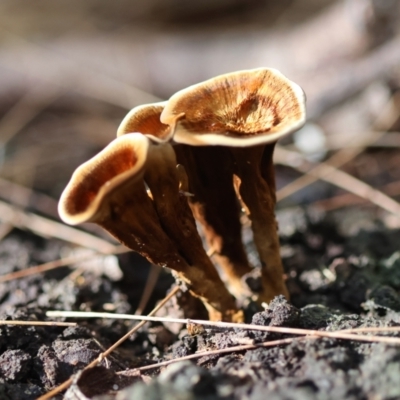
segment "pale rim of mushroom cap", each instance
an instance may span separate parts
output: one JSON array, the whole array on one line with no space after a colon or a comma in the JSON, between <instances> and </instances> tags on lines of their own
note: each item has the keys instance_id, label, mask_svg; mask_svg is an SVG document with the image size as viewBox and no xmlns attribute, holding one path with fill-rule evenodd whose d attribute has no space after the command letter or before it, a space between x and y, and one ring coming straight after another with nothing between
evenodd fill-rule
<instances>
[{"instance_id":1,"label":"pale rim of mushroom cap","mask_svg":"<svg viewBox=\"0 0 400 400\"><path fill-rule=\"evenodd\" d=\"M58 206L58 210L61 220L70 225L75 225L86 222L92 221L99 212L104 198L118 187L130 181L138 180L142 178L150 144L150 140L145 136L140 133L130 133L114 140L98 154L78 167L73 174L67 186L64 190L60 198Z\"/></svg>"},{"instance_id":2,"label":"pale rim of mushroom cap","mask_svg":"<svg viewBox=\"0 0 400 400\"><path fill-rule=\"evenodd\" d=\"M160 120L160 115L168 101L145 104L137 106L130 110L121 122L117 130L117 137L133 132L140 132L148 137L155 142L160 143L164 143L170 141L172 137L172 131L170 126L162 123ZM150 122L150 118L154 118L153 121ZM166 131L171 130L171 133ZM151 126L146 126L147 124Z\"/></svg>"},{"instance_id":3,"label":"pale rim of mushroom cap","mask_svg":"<svg viewBox=\"0 0 400 400\"><path fill-rule=\"evenodd\" d=\"M305 95L301 87L287 78L278 70L271 68L258 68L256 69L238 71L218 76L200 83L193 85L174 94L166 104L160 118L162 123L171 125L173 130L173 138L176 142L195 146L216 145L223 145L237 147L245 147L270 143L277 141L278 139L299 129L303 126L306 120ZM218 118L229 120L231 114L222 115L224 111L229 111L229 105L222 104L229 96L237 102L233 105L239 107L240 101L252 100L236 93L235 99L233 90L240 90L240 84L229 92L229 88L215 105L212 101L218 88L229 87L223 83L238 81L240 83L240 78L248 77L249 83L253 76L260 80L263 75L271 77L271 83L278 84L288 89L281 94L286 93L292 102L292 106L296 108L296 113L286 120L282 117L275 126L280 128L275 130L270 128L252 133L239 134L231 130L221 130L211 131L211 129L199 131L194 129L190 131L190 125L194 121L187 121L192 116L201 118L201 111L208 111L205 118L211 125L213 117L216 123ZM198 104L201 99L201 95L206 96L204 105ZM184 103L193 96L190 102L190 111ZM273 88L273 86L269 87L267 81L264 89ZM279 90L274 90L278 98ZM256 92L263 88L254 88ZM276 107L283 104L276 103ZM250 103L247 107L254 107ZM181 112L187 114L182 117ZM251 109L248 115L255 110Z\"/></svg>"}]
</instances>

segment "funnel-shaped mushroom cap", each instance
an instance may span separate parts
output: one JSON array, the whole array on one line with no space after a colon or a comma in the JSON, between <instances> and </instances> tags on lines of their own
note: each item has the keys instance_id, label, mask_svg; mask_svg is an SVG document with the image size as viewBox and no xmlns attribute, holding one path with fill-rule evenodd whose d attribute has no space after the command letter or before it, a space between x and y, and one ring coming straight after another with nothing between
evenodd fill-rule
<instances>
[{"instance_id":1,"label":"funnel-shaped mushroom cap","mask_svg":"<svg viewBox=\"0 0 400 400\"><path fill-rule=\"evenodd\" d=\"M134 108L127 114L120 124L117 131L117 137L133 132L140 132L157 142L166 142L170 140L172 134L171 130L171 126L164 124L160 121L160 116L167 102L160 102L149 104L141 105Z\"/></svg>"},{"instance_id":2,"label":"funnel-shaped mushroom cap","mask_svg":"<svg viewBox=\"0 0 400 400\"><path fill-rule=\"evenodd\" d=\"M108 212L106 198L117 188L142 178L149 148L149 139L139 133L132 133L113 141L97 155L77 168L61 196L58 207L59 215L64 222L71 225L76 225L85 222L94 222L102 219Z\"/></svg>"},{"instance_id":3,"label":"funnel-shaped mushroom cap","mask_svg":"<svg viewBox=\"0 0 400 400\"><path fill-rule=\"evenodd\" d=\"M174 131L174 140L179 143L183 143L191 145L224 145L240 147L250 146L274 142L283 136L300 128L305 123L305 96L303 91L299 86L288 79L275 69L259 68L261 69L247 70L222 75L182 90L173 95L167 103L161 115L161 123L170 124Z\"/></svg>"}]
</instances>

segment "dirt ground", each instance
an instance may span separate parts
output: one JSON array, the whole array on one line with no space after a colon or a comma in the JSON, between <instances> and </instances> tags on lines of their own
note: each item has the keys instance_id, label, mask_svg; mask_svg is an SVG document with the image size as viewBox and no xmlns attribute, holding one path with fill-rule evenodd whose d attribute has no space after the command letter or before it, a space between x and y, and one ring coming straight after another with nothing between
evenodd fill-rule
<instances>
[{"instance_id":1,"label":"dirt ground","mask_svg":"<svg viewBox=\"0 0 400 400\"><path fill-rule=\"evenodd\" d=\"M280 339L291 336L266 332L207 328L198 334L189 335L185 326L152 323L145 326L102 362L102 366L75 379L65 398L132 399L276 399L394 399L399 397L400 348L392 345L332 339L297 339L285 345L203 357L192 362L185 361L162 368L133 373L134 368L207 350ZM246 309L248 321L258 325L283 326L330 331L360 327L399 326L400 318L400 256L398 249L400 230L389 230L374 218L373 211L364 210L357 215L358 225L351 224L357 231L349 233L344 226L355 210L325 214L310 209L296 208L279 214L280 223L285 225L282 234L282 252L292 299L289 304L284 298L276 298L266 310L257 312L252 304ZM131 324L117 320L91 319L79 322L77 327L47 327L1 326L0 346L1 399L34 399L60 384L80 370L129 330ZM140 295L137 288L144 286L148 269L147 263L134 255L123 254L118 261L127 278L116 281L98 271L83 271L78 275L67 267L1 284L1 320L44 320L47 309L104 311L107 304L114 306L113 312L128 313L134 310ZM14 229L0 244L1 268L3 273L55 259L65 251L65 244L55 239L46 239ZM172 279L166 273L159 281L150 305L163 296ZM176 301L171 300L164 313L173 316L182 315ZM180 295L178 303L184 301L185 295ZM133 386L122 390L133 382Z\"/></svg>"}]
</instances>

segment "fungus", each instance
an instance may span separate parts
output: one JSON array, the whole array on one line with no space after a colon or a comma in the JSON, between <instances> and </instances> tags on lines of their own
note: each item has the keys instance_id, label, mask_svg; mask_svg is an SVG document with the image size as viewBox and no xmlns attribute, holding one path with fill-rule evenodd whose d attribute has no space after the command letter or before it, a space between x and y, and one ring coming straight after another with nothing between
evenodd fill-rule
<instances>
[{"instance_id":1,"label":"fungus","mask_svg":"<svg viewBox=\"0 0 400 400\"><path fill-rule=\"evenodd\" d=\"M121 136L128 133L139 132L147 136L157 143L168 142L171 138L171 126L161 123L160 119L160 115L165 106L166 102L159 102L148 104L140 105L132 109L125 117L120 124L117 131L117 137Z\"/></svg>"},{"instance_id":2,"label":"fungus","mask_svg":"<svg viewBox=\"0 0 400 400\"><path fill-rule=\"evenodd\" d=\"M194 215L202 226L209 247L213 252L217 262L224 272L230 289L236 297L249 296L248 288L243 284L242 277L252 271L242 241L238 202L232 182L232 165L230 151L223 147L195 147L180 144L174 146L178 162L183 167L182 171L186 171L188 178L185 191L189 191L192 195L188 199ZM168 141L171 136L171 127L161 123L160 116L167 102L161 102L137 107L131 110L121 123L117 131L117 137L133 131L139 131L160 142ZM183 117L183 112L179 117Z\"/></svg>"},{"instance_id":3,"label":"fungus","mask_svg":"<svg viewBox=\"0 0 400 400\"><path fill-rule=\"evenodd\" d=\"M76 169L62 195L59 204L59 213L62 220L72 225L88 222L97 223L108 231L126 246L146 257L152 263L172 269L176 277L187 285L192 294L201 299L209 311L210 320L241 321L242 313L237 310L234 300L225 287L204 249L196 228L195 222L185 196L179 192L179 177L183 171L177 172L175 154L170 144L154 144L145 136L139 133L131 133L116 139L97 155ZM146 190L146 184L150 191L149 195Z\"/></svg>"},{"instance_id":4,"label":"fungus","mask_svg":"<svg viewBox=\"0 0 400 400\"><path fill-rule=\"evenodd\" d=\"M233 168L232 158L228 149L221 146L194 147L182 144L174 146L177 156L178 162L184 166L189 178L189 192L193 194L189 199L194 216L201 224L208 245L216 261L223 271L230 290L238 298L250 296L248 287L243 283L243 277L247 274L251 273L252 269L247 258L242 239L239 205L232 182Z\"/></svg>"},{"instance_id":5,"label":"fungus","mask_svg":"<svg viewBox=\"0 0 400 400\"><path fill-rule=\"evenodd\" d=\"M165 106L160 118L162 123L170 125L176 142L194 146L218 145L227 147L233 158L234 184L236 191L251 222L254 240L260 259L263 290L259 295L259 301L270 301L275 295L282 294L289 297L283 278L283 269L279 253L279 241L274 213L275 202L275 182L272 157L275 143L281 137L299 129L305 123L305 97L301 88L274 69L261 68L222 75L182 90L172 96Z\"/></svg>"}]
</instances>

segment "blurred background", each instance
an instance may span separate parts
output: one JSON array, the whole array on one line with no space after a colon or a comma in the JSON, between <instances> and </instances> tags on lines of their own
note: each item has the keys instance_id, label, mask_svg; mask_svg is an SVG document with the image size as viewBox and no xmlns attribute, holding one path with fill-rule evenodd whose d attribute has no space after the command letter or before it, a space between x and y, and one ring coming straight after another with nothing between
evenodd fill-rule
<instances>
[{"instance_id":1,"label":"blurred background","mask_svg":"<svg viewBox=\"0 0 400 400\"><path fill-rule=\"evenodd\" d=\"M309 123L299 132L282 142L276 152L279 209L312 204L324 211L354 206L374 212L390 227L399 227L400 208L396 200L400 195L400 118L400 0L390 0L166 0L68 0L27 2L20 0L0 0L0 197L3 205L12 205L14 210L26 209L57 219L56 201L76 167L99 151L115 137L116 129L127 111L136 105L165 99L184 87L226 72L263 66L276 68L303 87L307 95ZM8 208L2 208L0 219L9 221Z\"/></svg>"}]
</instances>

